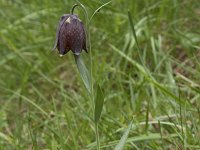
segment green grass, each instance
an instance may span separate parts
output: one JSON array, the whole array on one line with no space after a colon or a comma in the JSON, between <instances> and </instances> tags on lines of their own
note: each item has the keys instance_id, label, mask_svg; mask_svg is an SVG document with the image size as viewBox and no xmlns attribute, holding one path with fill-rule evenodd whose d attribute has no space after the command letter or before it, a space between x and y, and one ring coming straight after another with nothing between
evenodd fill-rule
<instances>
[{"instance_id":1,"label":"green grass","mask_svg":"<svg viewBox=\"0 0 200 150\"><path fill-rule=\"evenodd\" d=\"M200 43L200 5L199 0L148 0L144 1L122 0L114 0L104 7L93 17L90 28L94 84L94 88L98 87L97 82L101 87L105 100L101 118L99 124L99 135L102 149L114 149L116 145L125 144L124 149L200 149ZM21 150L32 149L36 150L47 149L55 150L60 149L66 150L83 149L96 149L95 128L93 118L93 105L77 69L72 53L70 52L61 59L56 51L52 52L58 21L61 15L69 12L75 1L69 0L56 1L44 0L29 1L25 0L0 0L0 130L0 150ZM79 0L86 6L90 17L97 8L105 4L109 0ZM88 69L90 64L89 55L83 52L82 56ZM84 21L84 15L82 10L76 8L75 13L79 14L80 18Z\"/></svg>"}]
</instances>

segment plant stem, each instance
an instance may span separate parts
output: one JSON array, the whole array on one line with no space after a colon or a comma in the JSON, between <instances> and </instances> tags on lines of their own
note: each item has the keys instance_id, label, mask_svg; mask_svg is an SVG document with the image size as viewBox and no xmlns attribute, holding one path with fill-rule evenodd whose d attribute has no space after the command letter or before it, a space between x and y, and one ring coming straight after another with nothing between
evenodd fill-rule
<instances>
[{"instance_id":1,"label":"plant stem","mask_svg":"<svg viewBox=\"0 0 200 150\"><path fill-rule=\"evenodd\" d=\"M93 107L93 115L95 118L95 104L94 91L93 76L93 67L92 56L91 43L90 39L89 24L89 20L87 26L87 30L88 34L87 32L88 44L89 50L90 66L90 78L91 94L91 99ZM95 123L95 132L97 147L96 146L97 150L100 150L100 146L99 135L98 127L98 123Z\"/></svg>"},{"instance_id":2,"label":"plant stem","mask_svg":"<svg viewBox=\"0 0 200 150\"><path fill-rule=\"evenodd\" d=\"M74 12L74 9L78 6L80 5L76 4L72 7L71 12L72 16Z\"/></svg>"},{"instance_id":3,"label":"plant stem","mask_svg":"<svg viewBox=\"0 0 200 150\"><path fill-rule=\"evenodd\" d=\"M89 54L90 66L90 83L91 93L88 94L90 94L90 98L92 102L92 106L93 116L95 116L95 105L94 90L93 75L93 69L92 54L91 46L90 35L90 30L89 25L90 27L90 22L87 11L84 5L79 2L79 0L76 0L77 4L79 4L80 7L84 10L86 23L86 37L87 41L86 46L89 50ZM95 133L97 145L97 150L100 150L99 132L98 131L98 123L95 123Z\"/></svg>"},{"instance_id":4,"label":"plant stem","mask_svg":"<svg viewBox=\"0 0 200 150\"><path fill-rule=\"evenodd\" d=\"M89 53L90 63L90 78L91 94L91 99L93 107L93 115L95 118L95 102L94 93L94 89L93 85L94 87L93 80L93 67L92 56L91 43L90 38L89 25L89 21L88 24L87 30L88 34L87 36L88 40ZM96 146L97 150L100 150L100 146L99 135L98 127L98 123L95 123L95 132L97 147Z\"/></svg>"},{"instance_id":5,"label":"plant stem","mask_svg":"<svg viewBox=\"0 0 200 150\"><path fill-rule=\"evenodd\" d=\"M90 96L91 94L91 99L93 107L92 106L93 110L93 115L95 118L95 104L94 91L93 76L93 67L92 56L91 43L90 38L89 25L89 21L87 21L87 30L88 46L89 50L90 66L90 82L91 92ZM98 123L95 123L95 132L97 147L96 146L97 150L100 150L100 146L99 135L98 127Z\"/></svg>"},{"instance_id":6,"label":"plant stem","mask_svg":"<svg viewBox=\"0 0 200 150\"><path fill-rule=\"evenodd\" d=\"M100 146L99 135L98 127L98 123L95 123L95 130L96 138L97 146L97 150L100 150Z\"/></svg>"}]
</instances>

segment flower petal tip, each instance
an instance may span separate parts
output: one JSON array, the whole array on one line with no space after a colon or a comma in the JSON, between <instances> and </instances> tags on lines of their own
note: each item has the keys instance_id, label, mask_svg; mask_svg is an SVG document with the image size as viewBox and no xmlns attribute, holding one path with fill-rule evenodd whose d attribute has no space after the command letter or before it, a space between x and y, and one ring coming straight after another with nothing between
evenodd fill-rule
<instances>
[{"instance_id":1,"label":"flower petal tip","mask_svg":"<svg viewBox=\"0 0 200 150\"><path fill-rule=\"evenodd\" d=\"M79 56L77 55L79 55L81 54L77 52L75 53L72 54Z\"/></svg>"}]
</instances>

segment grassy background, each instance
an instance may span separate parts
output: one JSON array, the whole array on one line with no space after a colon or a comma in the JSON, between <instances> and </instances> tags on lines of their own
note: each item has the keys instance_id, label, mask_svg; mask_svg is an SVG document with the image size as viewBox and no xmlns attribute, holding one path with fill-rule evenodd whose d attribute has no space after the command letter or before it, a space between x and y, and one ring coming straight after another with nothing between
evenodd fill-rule
<instances>
[{"instance_id":1,"label":"grassy background","mask_svg":"<svg viewBox=\"0 0 200 150\"><path fill-rule=\"evenodd\" d=\"M130 131L125 149L200 149L200 49L200 5L199 0L148 0L144 1L122 0L113 0L113 2L104 8L94 17L91 27L91 38L94 68L93 73L96 82L100 83L105 96L105 101L100 124L100 136L102 149L113 149L123 134L133 117L133 125ZM95 138L91 112L92 106L83 83L80 78L71 51L61 59L56 52L51 52L54 42L57 24L61 15L69 12L75 2L71 0L59 0L55 1L43 0L0 0L0 149L4 150L46 149L95 149ZM80 0L86 6L90 15L100 6L109 1L105 0ZM138 51L127 14L128 10L131 12L138 40L140 51ZM83 11L75 10L84 21ZM89 64L88 55L83 53L86 64Z\"/></svg>"}]
</instances>

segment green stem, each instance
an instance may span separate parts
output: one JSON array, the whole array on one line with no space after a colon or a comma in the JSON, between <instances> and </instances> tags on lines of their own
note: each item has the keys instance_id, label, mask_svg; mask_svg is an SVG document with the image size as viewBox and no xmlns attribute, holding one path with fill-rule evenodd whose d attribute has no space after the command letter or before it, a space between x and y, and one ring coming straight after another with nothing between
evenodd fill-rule
<instances>
[{"instance_id":1,"label":"green stem","mask_svg":"<svg viewBox=\"0 0 200 150\"><path fill-rule=\"evenodd\" d=\"M71 12L72 16L74 12L74 9L78 6L80 5L76 4L72 7Z\"/></svg>"},{"instance_id":2,"label":"green stem","mask_svg":"<svg viewBox=\"0 0 200 150\"><path fill-rule=\"evenodd\" d=\"M92 106L93 116L95 116L95 103L93 82L93 69L92 54L91 46L90 35L90 30L89 28L90 22L87 11L84 5L79 2L79 0L76 0L77 3L84 11L86 23L86 38L87 40L86 47L88 47L89 51L90 68L90 89L91 87L90 92L91 90L90 97L92 102ZM98 124L99 123L95 124L95 133L97 145L97 150L100 150L99 132L98 131Z\"/></svg>"},{"instance_id":3,"label":"green stem","mask_svg":"<svg viewBox=\"0 0 200 150\"><path fill-rule=\"evenodd\" d=\"M95 130L96 138L97 146L97 150L100 150L100 146L99 135L98 127L98 123L95 123Z\"/></svg>"}]
</instances>

